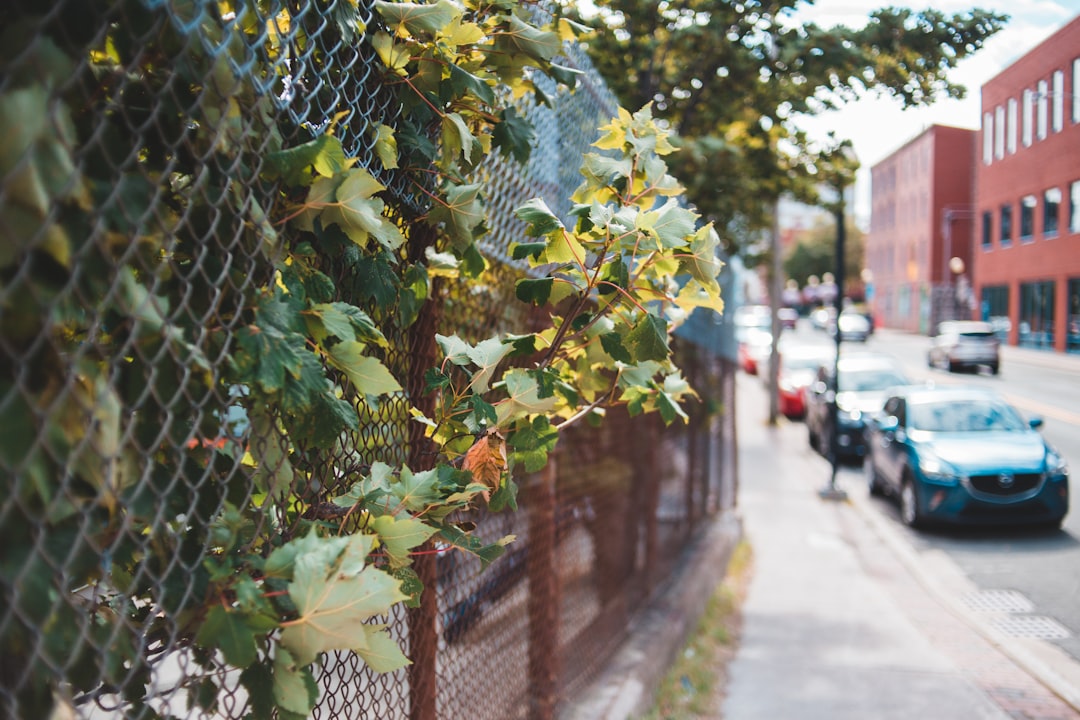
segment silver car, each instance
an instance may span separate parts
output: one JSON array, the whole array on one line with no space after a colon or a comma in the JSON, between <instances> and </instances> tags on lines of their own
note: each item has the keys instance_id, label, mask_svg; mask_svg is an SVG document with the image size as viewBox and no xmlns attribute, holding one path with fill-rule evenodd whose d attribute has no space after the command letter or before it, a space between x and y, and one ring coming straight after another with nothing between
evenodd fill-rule
<instances>
[{"instance_id":1,"label":"silver car","mask_svg":"<svg viewBox=\"0 0 1080 720\"><path fill-rule=\"evenodd\" d=\"M927 359L930 366L948 370L952 372L965 369L974 369L980 366L987 366L993 374L998 374L1000 365L999 348L1000 342L991 323L978 321L946 321L938 324L937 335L932 339Z\"/></svg>"}]
</instances>

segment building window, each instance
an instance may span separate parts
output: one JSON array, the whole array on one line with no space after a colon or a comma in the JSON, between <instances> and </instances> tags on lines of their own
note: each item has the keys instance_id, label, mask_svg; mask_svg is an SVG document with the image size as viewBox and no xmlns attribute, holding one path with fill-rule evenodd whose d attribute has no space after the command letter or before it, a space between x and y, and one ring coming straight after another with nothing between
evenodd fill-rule
<instances>
[{"instance_id":1,"label":"building window","mask_svg":"<svg viewBox=\"0 0 1080 720\"><path fill-rule=\"evenodd\" d=\"M1066 351L1072 353L1080 353L1080 279L1074 278L1069 280L1067 290L1068 294L1067 303L1068 310L1067 327L1067 342Z\"/></svg>"},{"instance_id":2,"label":"building window","mask_svg":"<svg viewBox=\"0 0 1080 720\"><path fill-rule=\"evenodd\" d=\"M1048 83L1044 80L1040 80L1037 87L1036 126L1036 139L1041 140L1045 139L1047 135L1048 115Z\"/></svg>"},{"instance_id":3,"label":"building window","mask_svg":"<svg viewBox=\"0 0 1080 720\"><path fill-rule=\"evenodd\" d=\"M1015 98L1009 98L1007 108L1007 121L1006 144L1007 150L1009 154L1015 154L1017 150L1017 134L1018 106Z\"/></svg>"},{"instance_id":4,"label":"building window","mask_svg":"<svg viewBox=\"0 0 1080 720\"><path fill-rule=\"evenodd\" d=\"M1069 232L1075 234L1080 232L1080 181L1074 181L1070 186L1069 209Z\"/></svg>"},{"instance_id":5,"label":"building window","mask_svg":"<svg viewBox=\"0 0 1080 720\"><path fill-rule=\"evenodd\" d=\"M1073 123L1080 123L1080 58L1073 59L1072 68L1072 89L1071 93L1072 101L1072 110L1071 114Z\"/></svg>"},{"instance_id":6,"label":"building window","mask_svg":"<svg viewBox=\"0 0 1080 720\"><path fill-rule=\"evenodd\" d=\"M1064 71L1058 70L1053 73L1052 80L1053 85L1052 98L1052 130L1056 133L1062 131L1064 126Z\"/></svg>"},{"instance_id":7,"label":"building window","mask_svg":"<svg viewBox=\"0 0 1080 720\"><path fill-rule=\"evenodd\" d=\"M1012 206L1007 204L1000 207L1000 233L999 242L1002 247L1007 247L1011 245L1012 237Z\"/></svg>"},{"instance_id":8,"label":"building window","mask_svg":"<svg viewBox=\"0 0 1080 720\"><path fill-rule=\"evenodd\" d=\"M1009 293L1007 285L983 287L981 291L980 314L983 320L991 323L1002 341L1006 341L1010 324L1009 317Z\"/></svg>"},{"instance_id":9,"label":"building window","mask_svg":"<svg viewBox=\"0 0 1080 720\"><path fill-rule=\"evenodd\" d=\"M1032 239L1034 232L1034 219L1037 202L1035 195L1026 195L1021 199L1020 210L1020 217L1019 238L1023 241Z\"/></svg>"},{"instance_id":10,"label":"building window","mask_svg":"<svg viewBox=\"0 0 1080 720\"><path fill-rule=\"evenodd\" d=\"M1022 142L1025 147L1031 147L1033 140L1034 100L1033 92L1029 89L1025 89L1023 93L1023 103Z\"/></svg>"},{"instance_id":11,"label":"building window","mask_svg":"<svg viewBox=\"0 0 1080 720\"><path fill-rule=\"evenodd\" d=\"M1054 284L1051 280L1042 282L1024 283L1020 285L1020 304L1018 344L1022 346L1041 348L1053 348L1054 342Z\"/></svg>"},{"instance_id":12,"label":"building window","mask_svg":"<svg viewBox=\"0 0 1080 720\"><path fill-rule=\"evenodd\" d=\"M1059 216L1061 200L1061 192L1060 188L1055 187L1044 190L1043 219L1043 233L1044 237L1053 237L1057 236L1059 229Z\"/></svg>"},{"instance_id":13,"label":"building window","mask_svg":"<svg viewBox=\"0 0 1080 720\"><path fill-rule=\"evenodd\" d=\"M990 165L992 161L993 139L993 116L988 112L983 114L983 161L985 165Z\"/></svg>"},{"instance_id":14,"label":"building window","mask_svg":"<svg viewBox=\"0 0 1080 720\"><path fill-rule=\"evenodd\" d=\"M995 110L994 157L998 160L1004 159L1006 126L1005 119L1005 109L1001 106L997 106Z\"/></svg>"},{"instance_id":15,"label":"building window","mask_svg":"<svg viewBox=\"0 0 1080 720\"><path fill-rule=\"evenodd\" d=\"M987 210L982 213L982 225L981 229L982 237L982 246L984 250L989 250L992 246L992 212Z\"/></svg>"}]
</instances>

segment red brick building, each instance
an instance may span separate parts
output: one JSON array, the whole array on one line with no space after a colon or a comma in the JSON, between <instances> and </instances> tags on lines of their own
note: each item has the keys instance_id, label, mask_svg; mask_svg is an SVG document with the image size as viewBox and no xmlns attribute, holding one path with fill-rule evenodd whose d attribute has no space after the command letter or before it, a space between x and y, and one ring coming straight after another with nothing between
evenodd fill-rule
<instances>
[{"instance_id":1,"label":"red brick building","mask_svg":"<svg viewBox=\"0 0 1080 720\"><path fill-rule=\"evenodd\" d=\"M978 136L978 155L975 165L977 222L972 272L980 316L1000 321L1009 343L1063 351L1080 352L1080 15L981 87L982 126Z\"/></svg>"},{"instance_id":2,"label":"red brick building","mask_svg":"<svg viewBox=\"0 0 1080 720\"><path fill-rule=\"evenodd\" d=\"M916 332L930 333L940 320L968 314L966 269L970 264L974 210L973 177L976 143L976 131L935 124L871 168L871 225L866 240L866 265L872 274L874 292L870 307L880 325Z\"/></svg>"}]
</instances>

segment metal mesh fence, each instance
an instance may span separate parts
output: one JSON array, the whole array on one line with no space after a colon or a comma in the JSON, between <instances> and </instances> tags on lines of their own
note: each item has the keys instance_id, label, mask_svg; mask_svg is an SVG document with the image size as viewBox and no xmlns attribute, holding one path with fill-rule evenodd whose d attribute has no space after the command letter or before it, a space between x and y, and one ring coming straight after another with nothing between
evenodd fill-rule
<instances>
[{"instance_id":1,"label":"metal mesh fence","mask_svg":"<svg viewBox=\"0 0 1080 720\"><path fill-rule=\"evenodd\" d=\"M279 188L260 179L276 148L320 136L331 122L347 153L386 185L387 213L409 235L426 231L405 223L424 209L422 187L375 161L375 126L397 126L401 105L373 68L377 60L363 30L378 22L369 2L308 0L218 3L199 0L13 0L0 9L0 465L6 492L0 500L0 716L18 718L259 718L272 716L267 679L248 677L233 658L199 649L196 610L228 571L217 546L293 536L289 515L265 500L267 486L290 479L251 465L249 454L284 455L275 427L301 428L326 407L305 408L290 376L262 376L260 382L279 389L277 406L255 406L236 373L264 353L290 353L287 339L252 333L254 306L273 327L274 286L292 281L312 295L329 286L338 298L370 306L378 267L293 258L294 279L280 277L272 214ZM678 360L701 397L684 427L612 412L601 427L574 429L543 472L521 479L521 511L477 517L478 537L517 536L506 555L489 567L437 547L414 564L427 589L419 608L397 610L384 621L413 664L394 673L376 674L353 652L324 653L317 665L315 718L547 718L596 675L627 632L630 618L679 560L679 552L712 515L734 504L734 365L683 337ZM570 48L564 62L585 72L575 93L555 92L553 107L523 107L537 129L537 146L526 168L492 156L478 171L489 186L490 230L481 247L492 265L483 285L440 282L419 321L388 342L382 359L414 394L435 358L435 332L476 339L528 327L534 319L513 293L524 268L510 261L506 248L523 230L512 209L535 195L564 215L582 154L616 104L579 51ZM425 467L427 447L402 398L375 405L354 402L360 426L341 440L293 448L295 504L312 508L359 470L377 462ZM250 504L267 508L254 524L233 512Z\"/></svg>"}]
</instances>

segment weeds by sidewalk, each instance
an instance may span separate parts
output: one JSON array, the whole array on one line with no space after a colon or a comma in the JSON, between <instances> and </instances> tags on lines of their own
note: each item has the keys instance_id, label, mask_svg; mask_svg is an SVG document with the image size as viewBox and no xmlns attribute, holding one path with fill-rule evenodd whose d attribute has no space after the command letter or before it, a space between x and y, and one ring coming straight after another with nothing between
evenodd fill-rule
<instances>
[{"instance_id":1,"label":"weeds by sidewalk","mask_svg":"<svg viewBox=\"0 0 1080 720\"><path fill-rule=\"evenodd\" d=\"M715 720L719 718L727 680L727 664L734 655L741 625L741 607L752 572L752 551L747 541L742 541L733 553L723 580L709 600L702 618L658 689L654 706L642 720Z\"/></svg>"}]
</instances>

